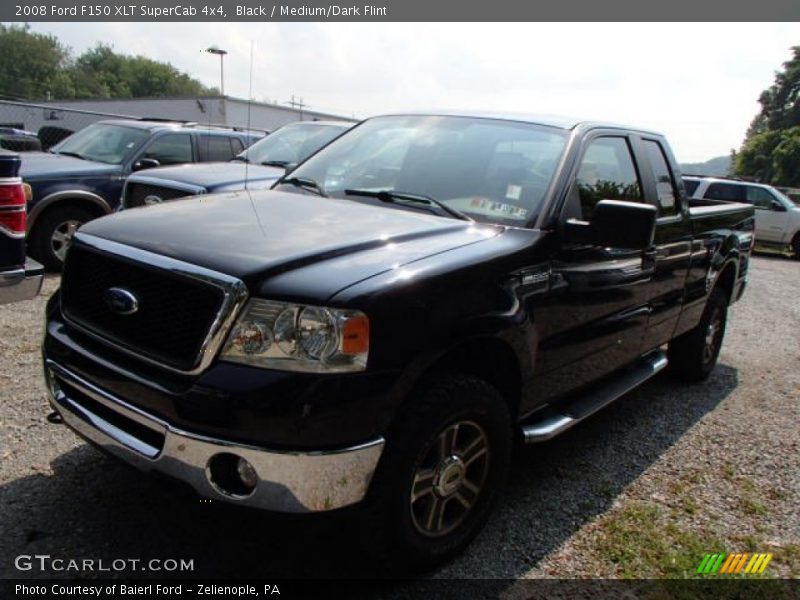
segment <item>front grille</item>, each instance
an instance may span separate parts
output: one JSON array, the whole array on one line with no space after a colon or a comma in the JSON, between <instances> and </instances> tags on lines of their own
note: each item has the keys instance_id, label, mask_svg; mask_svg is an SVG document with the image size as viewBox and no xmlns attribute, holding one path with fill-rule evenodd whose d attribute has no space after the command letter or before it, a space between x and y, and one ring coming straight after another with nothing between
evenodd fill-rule
<instances>
[{"instance_id":1,"label":"front grille","mask_svg":"<svg viewBox=\"0 0 800 600\"><path fill-rule=\"evenodd\" d=\"M68 319L102 338L136 353L180 370L190 370L198 363L203 344L222 307L224 296L222 289L210 284L118 256L97 251L75 243L71 248L64 269L61 293L62 310ZM134 314L123 315L113 311L104 299L106 291L113 287L123 288L138 299L138 309Z\"/></svg>"},{"instance_id":2,"label":"front grille","mask_svg":"<svg viewBox=\"0 0 800 600\"><path fill-rule=\"evenodd\" d=\"M192 195L192 193L184 190L161 186L142 183L131 182L126 186L124 204L126 208L140 207L146 205L145 199L149 196L154 196L161 199L156 202L151 200L150 204L182 197Z\"/></svg>"}]
</instances>

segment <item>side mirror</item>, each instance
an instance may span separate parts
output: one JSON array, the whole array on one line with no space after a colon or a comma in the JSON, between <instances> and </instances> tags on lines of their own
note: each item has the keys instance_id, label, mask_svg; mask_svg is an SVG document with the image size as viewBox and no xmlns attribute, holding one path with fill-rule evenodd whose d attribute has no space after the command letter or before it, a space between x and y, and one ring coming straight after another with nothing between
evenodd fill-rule
<instances>
[{"instance_id":1,"label":"side mirror","mask_svg":"<svg viewBox=\"0 0 800 600\"><path fill-rule=\"evenodd\" d=\"M571 219L566 222L564 228L564 237L567 242L587 244L618 249L643 250L652 247L655 231L657 211L654 206L642 203L612 200L601 200L594 208L590 222Z\"/></svg>"},{"instance_id":2,"label":"side mirror","mask_svg":"<svg viewBox=\"0 0 800 600\"><path fill-rule=\"evenodd\" d=\"M132 167L133 171L138 171L151 168L159 167L161 163L157 160L152 158L142 158L134 163Z\"/></svg>"},{"instance_id":3,"label":"side mirror","mask_svg":"<svg viewBox=\"0 0 800 600\"><path fill-rule=\"evenodd\" d=\"M786 212L787 210L785 206L778 201L774 199L772 200L771 201L771 210L779 212Z\"/></svg>"}]
</instances>

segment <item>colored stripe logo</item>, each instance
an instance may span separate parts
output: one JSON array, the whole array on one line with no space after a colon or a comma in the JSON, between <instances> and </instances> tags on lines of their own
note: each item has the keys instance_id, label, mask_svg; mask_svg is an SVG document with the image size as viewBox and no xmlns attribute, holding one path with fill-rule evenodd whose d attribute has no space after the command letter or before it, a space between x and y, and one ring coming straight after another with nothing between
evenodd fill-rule
<instances>
[{"instance_id":1,"label":"colored stripe logo","mask_svg":"<svg viewBox=\"0 0 800 600\"><path fill-rule=\"evenodd\" d=\"M766 568L773 556L771 553L737 553L731 554L720 553L716 554L706 554L695 572L702 574L712 574L716 573L725 574L753 574L762 573Z\"/></svg>"}]
</instances>

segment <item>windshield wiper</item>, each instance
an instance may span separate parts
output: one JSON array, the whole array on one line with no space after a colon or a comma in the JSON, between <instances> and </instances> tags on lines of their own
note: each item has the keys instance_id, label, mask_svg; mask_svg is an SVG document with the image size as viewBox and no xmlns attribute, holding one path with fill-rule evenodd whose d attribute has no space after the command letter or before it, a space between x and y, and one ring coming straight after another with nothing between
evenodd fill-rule
<instances>
[{"instance_id":1,"label":"windshield wiper","mask_svg":"<svg viewBox=\"0 0 800 600\"><path fill-rule=\"evenodd\" d=\"M86 160L86 157L78 153L69 151L60 151L56 154L73 157Z\"/></svg>"},{"instance_id":2,"label":"windshield wiper","mask_svg":"<svg viewBox=\"0 0 800 600\"><path fill-rule=\"evenodd\" d=\"M451 216L460 220L473 221L470 217L434 198L427 195L391 190L375 190L347 189L343 192L347 195L370 197L389 203L395 203L399 200L404 200L417 203L425 204L431 207L437 207Z\"/></svg>"},{"instance_id":3,"label":"windshield wiper","mask_svg":"<svg viewBox=\"0 0 800 600\"><path fill-rule=\"evenodd\" d=\"M267 160L260 162L260 165L267 166L272 166L277 167L286 168L290 165L290 161L278 160Z\"/></svg>"},{"instance_id":4,"label":"windshield wiper","mask_svg":"<svg viewBox=\"0 0 800 600\"><path fill-rule=\"evenodd\" d=\"M291 185L316 192L319 196L327 197L327 195L321 186L317 182L312 179L303 177L291 176L279 180L278 185L286 184Z\"/></svg>"}]
</instances>

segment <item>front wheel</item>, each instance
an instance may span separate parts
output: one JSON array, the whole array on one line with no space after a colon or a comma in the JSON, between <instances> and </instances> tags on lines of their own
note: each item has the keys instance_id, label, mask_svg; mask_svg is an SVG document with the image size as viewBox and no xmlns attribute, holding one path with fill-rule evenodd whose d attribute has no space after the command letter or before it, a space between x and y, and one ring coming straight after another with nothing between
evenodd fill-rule
<instances>
[{"instance_id":1,"label":"front wheel","mask_svg":"<svg viewBox=\"0 0 800 600\"><path fill-rule=\"evenodd\" d=\"M794 237L792 243L792 247L794 254L795 260L800 260L800 231Z\"/></svg>"},{"instance_id":2,"label":"front wheel","mask_svg":"<svg viewBox=\"0 0 800 600\"><path fill-rule=\"evenodd\" d=\"M484 525L494 499L506 476L512 448L512 428L506 401L497 390L482 380L470 376L454 375L439 380L428 387L419 398L408 405L387 437L387 446L370 490L366 508L371 517L365 531L370 548L390 571L416 571L430 568L453 557L469 543Z\"/></svg>"},{"instance_id":3,"label":"front wheel","mask_svg":"<svg viewBox=\"0 0 800 600\"><path fill-rule=\"evenodd\" d=\"M68 247L73 236L80 226L93 219L93 215L85 209L77 207L67 206L49 209L38 221L33 232L31 243L34 255L48 270L58 271L62 269Z\"/></svg>"},{"instance_id":4,"label":"front wheel","mask_svg":"<svg viewBox=\"0 0 800 600\"><path fill-rule=\"evenodd\" d=\"M682 380L690 382L701 381L708 377L716 364L724 337L727 320L728 296L723 290L716 288L710 294L703 314L699 323L696 327L671 341L668 348L669 367L672 373Z\"/></svg>"}]
</instances>

